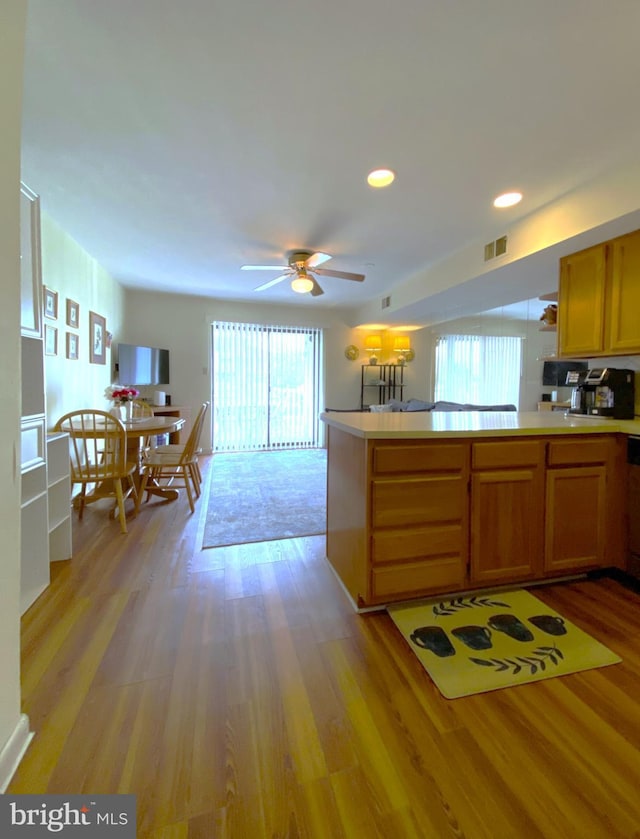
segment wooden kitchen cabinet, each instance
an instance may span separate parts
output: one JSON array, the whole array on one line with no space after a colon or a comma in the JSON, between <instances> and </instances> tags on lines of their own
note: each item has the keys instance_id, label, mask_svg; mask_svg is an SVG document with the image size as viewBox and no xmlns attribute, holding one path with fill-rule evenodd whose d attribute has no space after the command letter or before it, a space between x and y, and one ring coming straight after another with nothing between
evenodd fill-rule
<instances>
[{"instance_id":1,"label":"wooden kitchen cabinet","mask_svg":"<svg viewBox=\"0 0 640 839\"><path fill-rule=\"evenodd\" d=\"M481 442L472 445L470 564L470 582L486 585L536 578L541 575L544 525L544 443L539 440L516 440L505 442Z\"/></svg>"},{"instance_id":2,"label":"wooden kitchen cabinet","mask_svg":"<svg viewBox=\"0 0 640 839\"><path fill-rule=\"evenodd\" d=\"M614 239L611 246L611 288L609 306L608 329L605 333L607 352L611 354L640 354L640 319L638 315L640 308L640 230L636 232Z\"/></svg>"},{"instance_id":3,"label":"wooden kitchen cabinet","mask_svg":"<svg viewBox=\"0 0 640 839\"><path fill-rule=\"evenodd\" d=\"M374 603L411 595L463 587L466 578L468 550L468 510L469 444L460 442L446 443L397 444L381 442L372 447L372 479L370 483L370 560L371 572L369 600Z\"/></svg>"},{"instance_id":4,"label":"wooden kitchen cabinet","mask_svg":"<svg viewBox=\"0 0 640 839\"><path fill-rule=\"evenodd\" d=\"M558 351L560 356L576 357L597 355L604 350L604 323L607 258L607 244L601 244L562 258L560 264L558 317Z\"/></svg>"},{"instance_id":5,"label":"wooden kitchen cabinet","mask_svg":"<svg viewBox=\"0 0 640 839\"><path fill-rule=\"evenodd\" d=\"M362 608L417 598L560 577L604 567L626 567L626 437L622 434L574 434L445 438L441 439L366 439L329 425L327 505L327 558L356 606Z\"/></svg>"},{"instance_id":6,"label":"wooden kitchen cabinet","mask_svg":"<svg viewBox=\"0 0 640 839\"><path fill-rule=\"evenodd\" d=\"M567 256L560 260L558 324L558 352L560 357L590 357L632 354L640 353L640 320L636 315L640 301L640 230Z\"/></svg>"},{"instance_id":7,"label":"wooden kitchen cabinet","mask_svg":"<svg viewBox=\"0 0 640 839\"><path fill-rule=\"evenodd\" d=\"M550 576L621 563L623 550L619 528L614 524L616 520L614 509L620 502L616 495L617 487L612 476L622 470L620 441L615 438L600 438L560 440L549 441L547 453L544 570Z\"/></svg>"},{"instance_id":8,"label":"wooden kitchen cabinet","mask_svg":"<svg viewBox=\"0 0 640 839\"><path fill-rule=\"evenodd\" d=\"M598 567L603 564L606 533L605 466L591 466L549 470L547 476L547 525L545 535L545 571L563 573Z\"/></svg>"}]
</instances>

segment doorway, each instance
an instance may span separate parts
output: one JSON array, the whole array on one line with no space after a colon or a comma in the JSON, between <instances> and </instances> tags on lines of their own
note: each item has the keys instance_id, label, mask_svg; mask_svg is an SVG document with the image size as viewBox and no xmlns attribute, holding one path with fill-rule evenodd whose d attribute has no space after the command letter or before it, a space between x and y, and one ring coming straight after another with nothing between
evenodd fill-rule
<instances>
[{"instance_id":1,"label":"doorway","mask_svg":"<svg viewBox=\"0 0 640 839\"><path fill-rule=\"evenodd\" d=\"M217 321L212 324L212 391L213 451L248 451L319 446L320 429L319 417L322 381L322 330L318 328L281 326Z\"/></svg>"}]
</instances>

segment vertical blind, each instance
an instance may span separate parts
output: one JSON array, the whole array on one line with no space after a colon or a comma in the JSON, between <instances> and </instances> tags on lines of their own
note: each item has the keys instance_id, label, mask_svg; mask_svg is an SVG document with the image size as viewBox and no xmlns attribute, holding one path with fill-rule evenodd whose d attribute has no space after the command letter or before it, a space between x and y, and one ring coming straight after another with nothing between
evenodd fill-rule
<instances>
[{"instance_id":1,"label":"vertical blind","mask_svg":"<svg viewBox=\"0 0 640 839\"><path fill-rule=\"evenodd\" d=\"M520 391L522 339L518 337L463 335L445 335L439 337L436 344L435 361L435 380L434 399L475 404L513 404L518 408Z\"/></svg>"},{"instance_id":2,"label":"vertical blind","mask_svg":"<svg viewBox=\"0 0 640 839\"><path fill-rule=\"evenodd\" d=\"M213 451L239 451L301 447L314 447L318 445L321 383L322 331L314 328L223 322L213 322L212 363Z\"/></svg>"}]
</instances>

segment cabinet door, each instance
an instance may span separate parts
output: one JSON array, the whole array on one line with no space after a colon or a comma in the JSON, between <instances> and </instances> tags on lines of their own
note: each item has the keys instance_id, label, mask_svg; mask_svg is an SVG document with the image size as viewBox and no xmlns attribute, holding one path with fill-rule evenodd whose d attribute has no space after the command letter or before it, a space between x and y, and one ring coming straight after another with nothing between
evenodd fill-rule
<instances>
[{"instance_id":1,"label":"cabinet door","mask_svg":"<svg viewBox=\"0 0 640 839\"><path fill-rule=\"evenodd\" d=\"M638 315L640 308L640 230L630 234L613 240L611 258L611 289L609 315L608 346L611 353L640 353L640 319Z\"/></svg>"},{"instance_id":2,"label":"cabinet door","mask_svg":"<svg viewBox=\"0 0 640 839\"><path fill-rule=\"evenodd\" d=\"M471 555L470 576L473 583L497 583L535 577L541 574L543 538L543 482L541 469L535 468L477 472L472 475L471 494Z\"/></svg>"},{"instance_id":3,"label":"cabinet door","mask_svg":"<svg viewBox=\"0 0 640 839\"><path fill-rule=\"evenodd\" d=\"M560 273L558 319L558 347L560 356L587 356L601 354L604 350L604 334L606 267L607 245L604 243L565 257L560 260Z\"/></svg>"},{"instance_id":4,"label":"cabinet door","mask_svg":"<svg viewBox=\"0 0 640 839\"><path fill-rule=\"evenodd\" d=\"M545 551L544 569L548 573L566 572L603 565L605 557L606 520L606 468L603 464L586 467L574 467L563 469L551 469L547 470L546 501Z\"/></svg>"}]
</instances>

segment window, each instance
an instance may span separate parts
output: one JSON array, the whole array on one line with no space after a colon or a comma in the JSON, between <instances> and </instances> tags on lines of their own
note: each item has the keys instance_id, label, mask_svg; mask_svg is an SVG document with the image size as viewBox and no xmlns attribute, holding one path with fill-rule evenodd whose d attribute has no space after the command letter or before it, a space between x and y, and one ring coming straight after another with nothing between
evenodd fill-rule
<instances>
[{"instance_id":1,"label":"window","mask_svg":"<svg viewBox=\"0 0 640 839\"><path fill-rule=\"evenodd\" d=\"M437 339L435 358L435 378L434 399L456 402L486 405L493 404L510 404L519 405L521 370L522 338L516 337L482 336L473 335L443 335Z\"/></svg>"},{"instance_id":2,"label":"window","mask_svg":"<svg viewBox=\"0 0 640 839\"><path fill-rule=\"evenodd\" d=\"M278 326L228 322L213 322L212 394L214 451L234 451L319 446L319 414L321 379L322 331L317 328Z\"/></svg>"}]
</instances>

